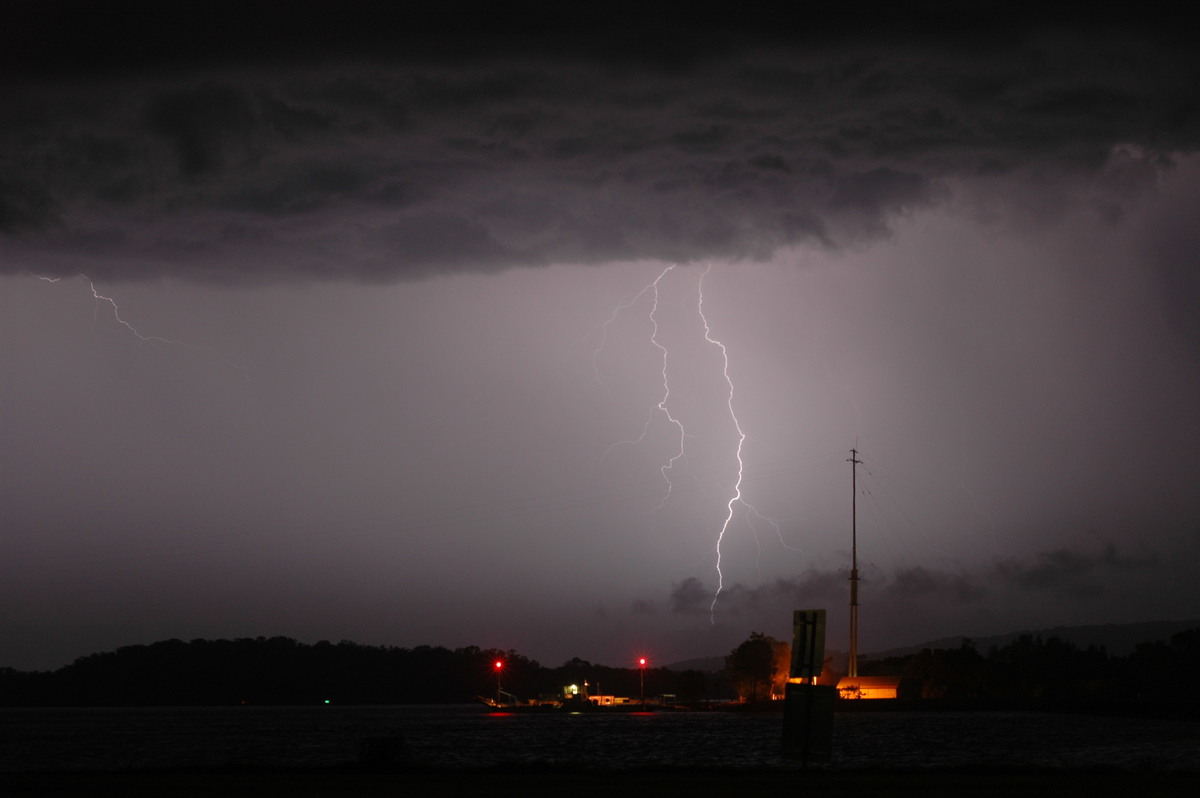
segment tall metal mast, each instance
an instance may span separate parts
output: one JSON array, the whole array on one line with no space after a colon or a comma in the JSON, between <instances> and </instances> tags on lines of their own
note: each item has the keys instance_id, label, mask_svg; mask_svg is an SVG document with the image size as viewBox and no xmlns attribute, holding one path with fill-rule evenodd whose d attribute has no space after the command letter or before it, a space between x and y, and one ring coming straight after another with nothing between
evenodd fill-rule
<instances>
[{"instance_id":1,"label":"tall metal mast","mask_svg":"<svg viewBox=\"0 0 1200 798\"><path fill-rule=\"evenodd\" d=\"M856 466L862 462L857 459L857 449L851 448L852 457L847 461L852 463L852 565L850 577L850 623L848 669L848 676L857 678L858 632L858 578L856 544Z\"/></svg>"}]
</instances>

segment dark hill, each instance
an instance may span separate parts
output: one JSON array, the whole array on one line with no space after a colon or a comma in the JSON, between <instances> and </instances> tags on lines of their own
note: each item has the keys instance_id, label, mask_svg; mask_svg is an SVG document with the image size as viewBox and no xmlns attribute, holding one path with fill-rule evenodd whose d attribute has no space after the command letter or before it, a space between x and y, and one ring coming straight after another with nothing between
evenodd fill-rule
<instances>
[{"instance_id":1,"label":"dark hill","mask_svg":"<svg viewBox=\"0 0 1200 798\"><path fill-rule=\"evenodd\" d=\"M1200 620L1181 621L1158 621L1134 623L1075 626L1063 626L1034 630L1025 630L999 635L970 638L980 652L1009 645L1022 636L1039 637L1043 639L1058 638L1079 648L1104 647L1111 656L1126 656L1133 652L1138 644L1165 641L1179 632L1200 627ZM954 649L959 647L965 635L944 638L916 645L872 652L863 655L863 659L878 659L911 655L926 649Z\"/></svg>"}]
</instances>

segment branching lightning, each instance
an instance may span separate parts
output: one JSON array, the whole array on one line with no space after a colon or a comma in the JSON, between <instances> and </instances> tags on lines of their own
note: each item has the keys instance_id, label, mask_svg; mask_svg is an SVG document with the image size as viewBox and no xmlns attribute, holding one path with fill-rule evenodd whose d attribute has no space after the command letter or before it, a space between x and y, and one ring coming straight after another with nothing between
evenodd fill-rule
<instances>
[{"instance_id":1,"label":"branching lightning","mask_svg":"<svg viewBox=\"0 0 1200 798\"><path fill-rule=\"evenodd\" d=\"M734 408L734 385L729 372L729 353L723 342L712 337L712 331L704 309L703 279L711 272L711 263L698 280L698 294L697 311L704 326L705 340L720 350L722 361L722 374L728 388L726 405L737 434L737 443L735 449L735 458L737 466L737 476L727 505L727 514L718 534L715 545L718 586L710 606L710 622L715 623L715 611L717 602L724 586L721 565L721 546L734 515L734 507L739 504L746 508L750 516L764 520L771 525L784 548L793 548L784 541L778 522L764 515L745 499L742 490L745 466L743 458L743 445L747 437Z\"/></svg>"},{"instance_id":2,"label":"branching lightning","mask_svg":"<svg viewBox=\"0 0 1200 798\"><path fill-rule=\"evenodd\" d=\"M676 266L670 265L661 272L656 279L643 288L633 299L615 309L610 317L603 325L601 341L593 355L593 368L598 381L599 376L596 360L606 341L608 328L623 310L629 310L648 294L652 297L652 305L648 316L652 326L650 341L661 353L663 391L660 399L652 409L639 437L632 440L618 441L609 447L605 455L617 446L638 444L645 440L657 412L662 414L679 432L679 448L659 469L668 488L655 510L662 509L670 498L674 486L670 474L675 465L684 455L685 430L682 424L670 411L668 407L670 392L668 365L668 350L658 339L658 326L659 284Z\"/></svg>"},{"instance_id":3,"label":"branching lightning","mask_svg":"<svg viewBox=\"0 0 1200 798\"><path fill-rule=\"evenodd\" d=\"M746 436L734 407L734 385L730 372L729 352L724 343L715 337L705 312L704 279L712 269L710 264L698 279L696 311L703 326L704 341L719 350L721 357L721 372L727 388L725 405L736 432L737 441L734 450L736 477L726 506L726 513L715 540L716 571L718 584L710 606L710 622L715 623L716 604L724 587L724 576L722 568L722 546L739 505L745 508L749 518L763 519L773 527L782 544L788 548L777 522L763 515L745 499L742 489L745 469L743 449ZM605 455L617 446L637 444L645 440L656 415L660 414L678 429L679 447L659 468L668 487L656 510L661 510L669 499L673 488L671 473L675 466L684 456L684 445L687 435L683 424L669 409L671 396L668 348L658 338L659 329L658 316L660 283L676 266L671 264L629 301L617 307L602 326L600 343L593 352L593 370L597 380L601 383L597 361L607 339L608 329L624 311L630 310L648 295L652 300L648 317L651 323L650 343L661 352L662 394L653 407L640 435L636 439L619 441L611 445ZM750 529L754 531L754 524L749 522Z\"/></svg>"},{"instance_id":4,"label":"branching lightning","mask_svg":"<svg viewBox=\"0 0 1200 798\"><path fill-rule=\"evenodd\" d=\"M100 293L93 280L83 273L78 276L86 282L98 309L101 303L106 303L111 307L113 319L139 340L149 343L158 343L207 352L216 356L233 368L245 371L244 367L234 363L216 350L210 347L175 339L170 339L160 336L143 334L121 315L120 307L112 297ZM52 283L58 283L63 278L34 275L40 280Z\"/></svg>"},{"instance_id":5,"label":"branching lightning","mask_svg":"<svg viewBox=\"0 0 1200 798\"><path fill-rule=\"evenodd\" d=\"M727 514L718 534L715 546L716 556L716 571L718 579L718 585L710 607L710 622L715 622L715 612L716 604L724 586L721 565L721 546L734 514L734 505L743 501L741 489L744 473L742 450L746 436L735 413L733 405L734 387L729 374L729 360L727 348L721 341L713 338L707 317L704 312L704 304L703 281L711 269L711 264L699 279L698 304L698 312L704 325L705 340L719 348L722 357L723 375L728 388L727 405L737 433L737 442L735 454L737 465L737 476L732 493L727 504Z\"/></svg>"}]
</instances>

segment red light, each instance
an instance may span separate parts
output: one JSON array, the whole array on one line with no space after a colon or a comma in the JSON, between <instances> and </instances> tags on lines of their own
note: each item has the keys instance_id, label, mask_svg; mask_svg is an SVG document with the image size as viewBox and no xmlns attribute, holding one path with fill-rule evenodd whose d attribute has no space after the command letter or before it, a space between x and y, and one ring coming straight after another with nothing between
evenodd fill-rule
<instances>
[{"instance_id":1,"label":"red light","mask_svg":"<svg viewBox=\"0 0 1200 798\"><path fill-rule=\"evenodd\" d=\"M639 659L639 665L643 667L646 665L646 659L643 657Z\"/></svg>"},{"instance_id":2,"label":"red light","mask_svg":"<svg viewBox=\"0 0 1200 798\"><path fill-rule=\"evenodd\" d=\"M495 661L494 665L495 669L500 670L503 666L503 662L498 660L499 661Z\"/></svg>"}]
</instances>

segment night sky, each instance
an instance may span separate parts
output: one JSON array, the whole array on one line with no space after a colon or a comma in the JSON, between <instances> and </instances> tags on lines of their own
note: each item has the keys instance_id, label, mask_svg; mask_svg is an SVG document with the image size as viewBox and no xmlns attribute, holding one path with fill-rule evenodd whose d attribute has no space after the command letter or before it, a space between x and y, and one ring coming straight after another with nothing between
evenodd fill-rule
<instances>
[{"instance_id":1,"label":"night sky","mask_svg":"<svg viewBox=\"0 0 1200 798\"><path fill-rule=\"evenodd\" d=\"M612 665L724 654L754 630L789 639L792 609L828 608L829 646L845 650L851 525L851 448L856 448L861 651L1036 627L1200 618L1200 56L1181 7L1139 4L1113 17L1029 16L986 4L953 13L938 3L891 6L884 16L844 4L723 7L517 4L482 12L460 3L7 3L0 26L0 667L55 668L94 651L157 640L275 635L370 644L503 647L556 666L574 655Z\"/></svg>"}]
</instances>

